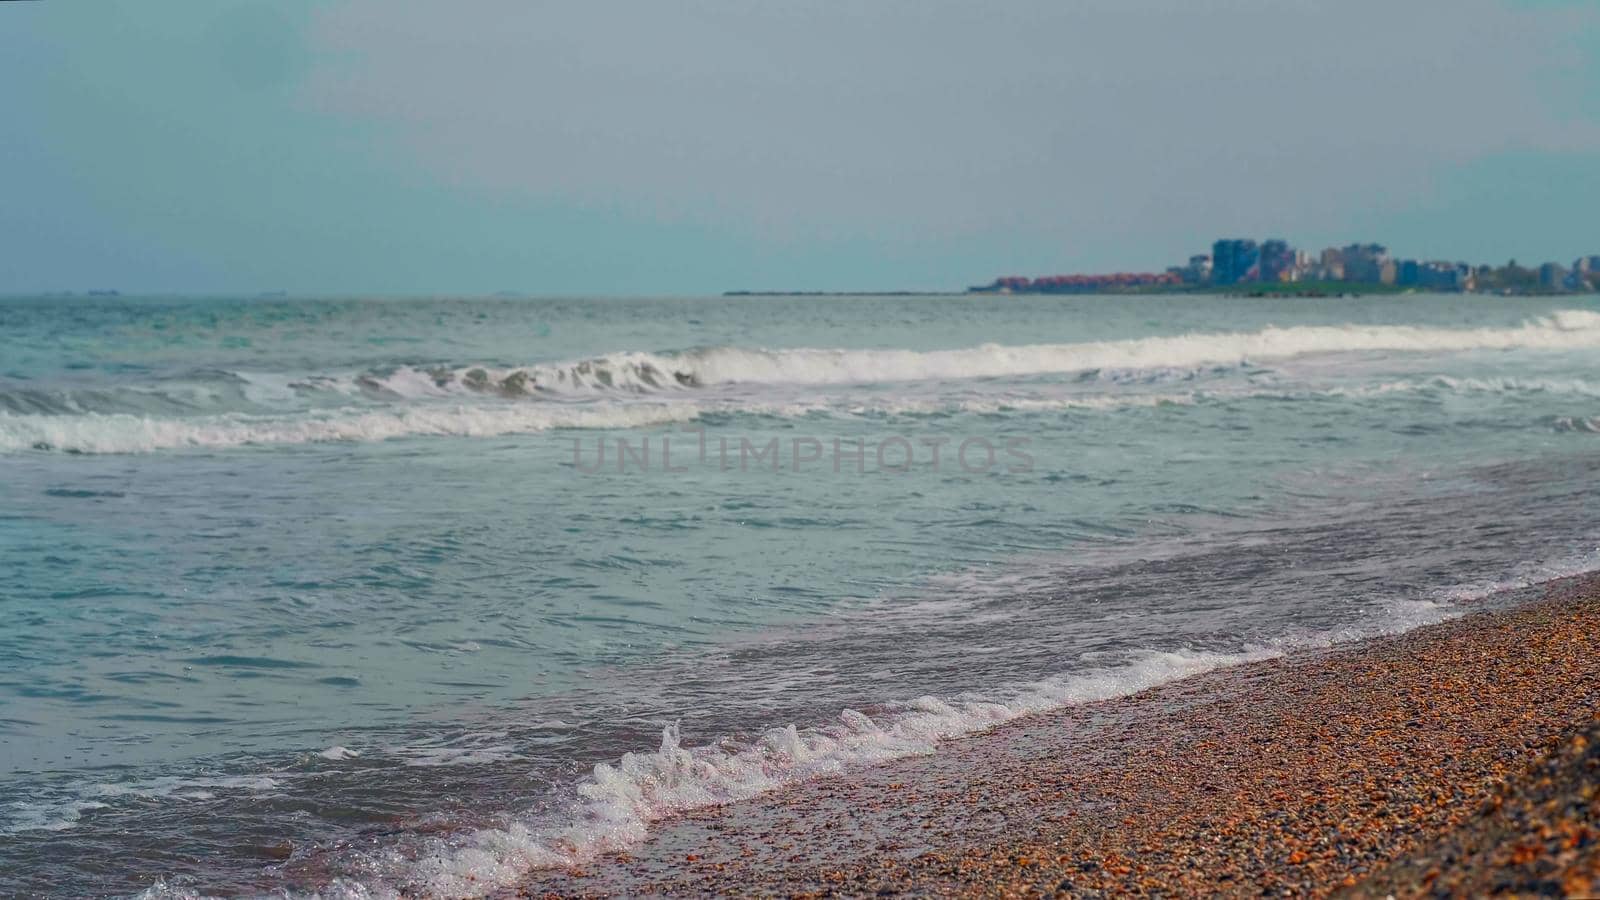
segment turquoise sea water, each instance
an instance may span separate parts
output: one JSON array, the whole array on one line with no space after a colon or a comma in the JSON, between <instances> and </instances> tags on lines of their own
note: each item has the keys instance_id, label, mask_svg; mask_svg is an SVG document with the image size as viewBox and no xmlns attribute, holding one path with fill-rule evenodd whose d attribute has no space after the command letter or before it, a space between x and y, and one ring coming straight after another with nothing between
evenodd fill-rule
<instances>
[{"instance_id":1,"label":"turquoise sea water","mask_svg":"<svg viewBox=\"0 0 1600 900\"><path fill-rule=\"evenodd\" d=\"M0 893L53 895L299 892L363 897L406 890L465 896L641 839L660 815L908 752L1025 712L1129 691L1198 670L1436 622L1548 577L1600 567L1600 304L1587 297L1528 299L1416 296L1348 299L1138 298L270 299L8 298L0 309Z\"/></svg>"}]
</instances>

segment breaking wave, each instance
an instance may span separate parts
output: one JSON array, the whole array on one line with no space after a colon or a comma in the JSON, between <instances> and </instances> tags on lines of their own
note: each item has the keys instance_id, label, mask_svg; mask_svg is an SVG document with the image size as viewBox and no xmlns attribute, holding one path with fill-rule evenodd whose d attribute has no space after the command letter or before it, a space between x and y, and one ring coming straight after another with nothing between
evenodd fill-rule
<instances>
[{"instance_id":1,"label":"breaking wave","mask_svg":"<svg viewBox=\"0 0 1600 900\"><path fill-rule=\"evenodd\" d=\"M134 453L183 448L346 441L376 441L405 436L450 436L483 437L561 429L602 429L642 427L692 420L698 412L689 405L659 403L626 405L453 406L447 407L417 406L275 417L240 414L190 418L156 418L124 414L91 414L80 416L17 416L0 412L0 453L32 449L82 453Z\"/></svg>"},{"instance_id":2,"label":"breaking wave","mask_svg":"<svg viewBox=\"0 0 1600 900\"><path fill-rule=\"evenodd\" d=\"M1595 417L1562 417L1557 419L1554 424L1555 430L1563 432L1578 432L1594 434L1600 434L1600 416Z\"/></svg>"},{"instance_id":3,"label":"breaking wave","mask_svg":"<svg viewBox=\"0 0 1600 900\"><path fill-rule=\"evenodd\" d=\"M950 399L931 397L834 397L785 402L716 399L530 404L429 404L324 410L274 415L235 413L205 416L159 417L119 413L29 416L0 412L0 453L34 450L82 454L125 454L189 448L222 448L257 445L379 441L404 437L489 437L572 429L634 429L693 422L707 415L745 415L784 419L838 416L876 418L964 415L1042 415L1073 412L1087 413L1260 400L1362 399L1398 394L1463 393L1517 394L1531 392L1600 396L1600 385L1584 382L1530 382L1513 379L1457 379L1443 377L1320 389L1230 388L1176 392L1082 393L1059 396L992 395ZM1600 433L1600 418L1561 417L1551 425L1556 431Z\"/></svg>"},{"instance_id":4,"label":"breaking wave","mask_svg":"<svg viewBox=\"0 0 1600 900\"><path fill-rule=\"evenodd\" d=\"M1439 352L1518 349L1562 350L1600 347L1600 313L1569 309L1510 328L1440 329L1411 326L1302 326L1233 333L1208 333L1097 342L1011 346L991 344L956 350L759 349L723 347L664 354L628 352L572 363L506 368L403 368L387 374L362 375L339 389L378 391L401 397L446 396L463 390L511 396L598 391L652 392L731 384L808 385L943 381L1101 371L1190 369L1324 353L1363 352Z\"/></svg>"},{"instance_id":5,"label":"breaking wave","mask_svg":"<svg viewBox=\"0 0 1600 900\"><path fill-rule=\"evenodd\" d=\"M1236 652L1142 651L1129 654L1121 664L1026 684L998 697L919 698L874 716L847 708L830 724L806 728L790 725L769 730L752 742L686 747L677 725L664 726L659 747L598 765L577 788L578 798L560 821L512 819L501 826L430 841L410 853L395 849L361 853L336 863L335 869L361 873L357 878L337 879L316 893L318 898L481 897L514 886L536 870L580 865L644 841L654 822L691 810L737 802L796 782L911 755L933 753L944 741L986 730L1025 716L1128 695L1221 668L1279 657L1294 651L1402 632L1462 615L1460 608L1429 599L1393 602L1362 621L1336 631L1288 636ZM198 895L162 886L143 895L149 899Z\"/></svg>"},{"instance_id":6,"label":"breaking wave","mask_svg":"<svg viewBox=\"0 0 1600 900\"><path fill-rule=\"evenodd\" d=\"M483 437L561 429L626 429L690 421L708 412L794 417L822 414L881 415L1032 413L1191 404L1208 400L1365 396L1394 392L1539 393L1600 397L1600 381L1437 377L1425 380L1293 391L1276 390L1270 385L1160 393L1141 391L1139 385L1192 381L1218 369L1315 353L1600 348L1600 314L1573 309L1509 328L1452 330L1399 326L1312 326L1086 343L980 347L946 351L712 348L673 354L624 353L573 363L502 369L405 367L350 376L288 376L208 370L148 385L68 389L0 388L0 453L34 449L81 453L136 453L180 448L377 440L411 436ZM1080 372L1071 389L1106 383L1119 391L1050 396L983 393L954 399L920 396L795 399L796 390L812 386L942 382ZM1559 430L1595 431L1595 420L1574 418L1555 423Z\"/></svg>"}]
</instances>

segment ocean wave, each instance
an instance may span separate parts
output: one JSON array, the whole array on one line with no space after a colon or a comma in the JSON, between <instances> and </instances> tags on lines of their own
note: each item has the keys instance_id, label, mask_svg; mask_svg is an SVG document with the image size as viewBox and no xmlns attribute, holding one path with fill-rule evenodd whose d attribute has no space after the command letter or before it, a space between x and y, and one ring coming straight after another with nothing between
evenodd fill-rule
<instances>
[{"instance_id":1,"label":"ocean wave","mask_svg":"<svg viewBox=\"0 0 1600 900\"><path fill-rule=\"evenodd\" d=\"M1535 392L1600 397L1600 384L1578 380L1469 379L1440 376L1427 379L1387 381L1361 385L1314 387L1222 387L1175 392L1075 393L1055 396L1006 392L958 397L918 396L831 396L788 401L708 397L522 404L496 400L324 409L282 414L227 413L203 416L155 416L120 413L88 413L80 415L18 415L0 411L0 453L39 450L87 454L140 453L183 448L224 448L244 445L379 441L404 437L488 437L570 429L632 429L687 423L709 414L795 419L818 417L890 418L962 415L1040 415L1078 411L1086 413L1262 400L1295 401L1372 398L1398 394L1471 393L1516 394ZM1600 431L1600 419L1565 418L1553 421L1559 431Z\"/></svg>"},{"instance_id":2,"label":"ocean wave","mask_svg":"<svg viewBox=\"0 0 1600 900\"><path fill-rule=\"evenodd\" d=\"M949 400L910 398L836 398L785 402L741 401L609 402L526 405L419 405L372 409L354 408L272 416L232 413L211 416L167 417L96 413L74 416L21 416L0 412L0 453L33 450L83 454L124 454L188 448L223 448L254 445L379 441L403 437L488 437L572 429L629 429L689 423L707 414L742 415L783 419L818 417L914 417L959 414L1029 414L1188 405L1224 395L1193 392L1133 395L1085 395L1051 398L1003 396Z\"/></svg>"},{"instance_id":3,"label":"ocean wave","mask_svg":"<svg viewBox=\"0 0 1600 900\"><path fill-rule=\"evenodd\" d=\"M1600 571L1600 547L1591 550L1536 564L1525 564L1499 578L1458 585L1438 593L1439 600L1451 604L1476 602L1497 594L1524 589L1557 580Z\"/></svg>"},{"instance_id":4,"label":"ocean wave","mask_svg":"<svg viewBox=\"0 0 1600 900\"><path fill-rule=\"evenodd\" d=\"M928 696L889 706L875 716L844 708L834 722L803 728L792 724L767 730L753 741L728 740L690 748L676 724L664 725L659 746L598 765L576 788L576 799L558 819L548 816L512 817L502 825L449 836L428 837L406 849L344 850L327 871L347 873L308 893L289 892L283 896L350 900L414 896L483 897L514 887L538 870L582 865L645 841L654 823L686 812L741 801L802 781L910 756L932 753L949 740L985 731L1019 718L1128 695L1216 670L1411 630L1459 617L1485 596L1592 570L1600 563L1599 550L1520 570L1500 580L1439 590L1424 597L1380 602L1356 622L1329 630L1292 632L1233 651L1145 650L1126 653L1118 663L1029 683L991 694L940 698ZM190 884L161 881L139 896L144 900L186 900L207 896Z\"/></svg>"},{"instance_id":5,"label":"ocean wave","mask_svg":"<svg viewBox=\"0 0 1600 900\"><path fill-rule=\"evenodd\" d=\"M1600 434L1600 417L1560 417L1553 422L1555 430L1563 432L1577 432L1595 434Z\"/></svg>"},{"instance_id":6,"label":"ocean wave","mask_svg":"<svg viewBox=\"0 0 1600 900\"><path fill-rule=\"evenodd\" d=\"M62 831L75 827L86 812L106 808L109 804L84 797L58 801L17 801L9 803L0 813L0 835L15 835L30 832L51 832Z\"/></svg>"},{"instance_id":7,"label":"ocean wave","mask_svg":"<svg viewBox=\"0 0 1600 900\"><path fill-rule=\"evenodd\" d=\"M705 399L708 387L768 396L771 388L909 383L928 384L1078 373L1077 383L1123 387L1192 382L1255 362L1315 354L1529 349L1566 350L1600 347L1600 313L1571 309L1509 328L1441 329L1412 326L1301 326L1097 342L1008 346L991 344L955 350L710 348L670 353L622 352L580 361L516 367L467 366L399 367L361 373L299 375L204 369L146 382L48 386L0 381L0 452L39 446L89 452L129 452L190 446L380 439L408 434L492 435L568 427L611 427L603 424L562 424L584 418L616 417L618 427L653 423L642 412L517 412L488 405L505 401L574 401L579 397L670 401L666 394L692 392L686 399ZM1435 387L1456 392L1541 392L1600 396L1600 382L1437 376ZM994 411L1117 405L1125 401L1079 397L994 401Z\"/></svg>"},{"instance_id":8,"label":"ocean wave","mask_svg":"<svg viewBox=\"0 0 1600 900\"><path fill-rule=\"evenodd\" d=\"M1600 347L1600 312L1568 309L1509 328L1444 329L1409 326L1367 326L1357 325L1270 327L1254 332L1220 332L1097 342L1009 346L989 344L963 349L925 351L899 350L709 348L675 353L624 352L571 363L505 368L488 367L408 369L357 377L353 385L405 397L440 396L463 390L517 396L551 393L614 391L644 393L730 384L807 385L945 381L1102 371L1116 373L1148 371L1193 372L1198 369L1314 354L1356 352L1438 352L1521 349L1563 350Z\"/></svg>"},{"instance_id":9,"label":"ocean wave","mask_svg":"<svg viewBox=\"0 0 1600 900\"><path fill-rule=\"evenodd\" d=\"M871 717L856 710L844 709L834 723L802 729L792 725L768 730L757 740L738 747L729 743L687 748L676 725L664 726L659 747L598 765L577 790L580 799L563 825L516 822L440 841L417 857L389 850L346 861L350 868L364 873L360 881L337 880L315 894L320 898L365 898L410 896L481 897L512 886L536 870L581 864L641 842L654 822L683 812L748 799L791 783L910 755L932 753L942 741L984 730L1029 714L1121 696L1225 666L1281 655L1280 650L1262 649L1241 653L1153 652L1136 655L1127 665L1029 685L1003 700L918 698L892 714ZM170 889L143 894L150 899L196 895Z\"/></svg>"},{"instance_id":10,"label":"ocean wave","mask_svg":"<svg viewBox=\"0 0 1600 900\"><path fill-rule=\"evenodd\" d=\"M219 793L265 794L280 786L280 779L263 775L188 778L165 776L145 780L73 785L66 796L11 802L0 817L0 835L13 835L33 831L61 831L76 827L84 813L111 808L116 803L168 801L191 802L215 799Z\"/></svg>"},{"instance_id":11,"label":"ocean wave","mask_svg":"<svg viewBox=\"0 0 1600 900\"><path fill-rule=\"evenodd\" d=\"M936 382L1081 373L1081 380L1134 384L1192 380L1252 362L1316 354L1384 351L1405 353L1521 349L1573 349L1600 347L1600 313L1569 309L1506 328L1453 329L1353 325L1270 327L1252 332L1197 332L1173 336L1093 342L1022 345L990 345L948 350L712 347L675 352L623 351L580 360L518 366L466 365L401 366L358 373L302 375L212 371L192 373L199 387L167 386L156 392L164 402L194 405L197 394L225 400L240 397L258 406L333 396L385 401L452 398L466 395L520 398L605 394L654 394L728 385L820 385ZM128 400L91 391L46 400L32 388L26 397L18 392L13 411L128 411L102 404ZM142 394L131 400L152 402ZM9 408L0 395L0 409Z\"/></svg>"},{"instance_id":12,"label":"ocean wave","mask_svg":"<svg viewBox=\"0 0 1600 900\"><path fill-rule=\"evenodd\" d=\"M932 753L947 740L987 730L1022 717L1127 695L1225 667L1279 657L1289 652L1400 632L1459 616L1463 611L1451 604L1424 599L1390 603L1353 625L1333 631L1291 635L1233 652L1147 650L1127 654L1120 664L1033 682L994 696L921 697L875 716L845 708L833 723L805 728L790 725L768 730L756 740L742 744L729 741L689 748L676 725L664 726L659 747L597 766L577 788L578 799L559 823L529 819L434 841L418 854L392 849L345 859L340 867L363 873L358 881L336 880L315 895L321 898L364 898L409 896L480 897L511 887L536 870L580 865L644 841L653 823L684 812L744 800L796 782L911 755ZM149 898L193 895L149 893Z\"/></svg>"},{"instance_id":13,"label":"ocean wave","mask_svg":"<svg viewBox=\"0 0 1600 900\"><path fill-rule=\"evenodd\" d=\"M1600 382L1581 379L1533 379L1509 377L1484 377L1476 378L1464 377L1436 376L1432 383L1439 387L1453 392L1507 394L1540 393L1600 398Z\"/></svg>"},{"instance_id":14,"label":"ocean wave","mask_svg":"<svg viewBox=\"0 0 1600 900\"><path fill-rule=\"evenodd\" d=\"M0 453L33 449L92 454L137 453L180 448L351 441L377 441L406 436L448 436L483 437L561 429L597 429L630 428L690 421L699 413L689 405L656 403L627 405L451 406L415 406L390 409L346 410L289 416L262 416L239 414L184 418L169 418L97 413L79 416L19 416L0 412Z\"/></svg>"}]
</instances>

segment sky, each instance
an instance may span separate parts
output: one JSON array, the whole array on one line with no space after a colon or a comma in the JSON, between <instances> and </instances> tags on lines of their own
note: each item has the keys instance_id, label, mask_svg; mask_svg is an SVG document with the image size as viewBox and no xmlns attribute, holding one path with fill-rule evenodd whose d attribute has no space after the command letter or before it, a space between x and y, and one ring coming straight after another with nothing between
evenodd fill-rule
<instances>
[{"instance_id":1,"label":"sky","mask_svg":"<svg viewBox=\"0 0 1600 900\"><path fill-rule=\"evenodd\" d=\"M1282 237L1309 249L1360 240L1384 242L1399 255L1486 263L1564 261L1600 250L1600 2L1545 0L811 0L778 4L737 0L476 0L469 4L358 0L169 0L165 2L0 2L0 293L118 289L125 293L468 294L701 294L733 289L871 290L963 288L1001 275L1164 270L1225 236Z\"/></svg>"}]
</instances>

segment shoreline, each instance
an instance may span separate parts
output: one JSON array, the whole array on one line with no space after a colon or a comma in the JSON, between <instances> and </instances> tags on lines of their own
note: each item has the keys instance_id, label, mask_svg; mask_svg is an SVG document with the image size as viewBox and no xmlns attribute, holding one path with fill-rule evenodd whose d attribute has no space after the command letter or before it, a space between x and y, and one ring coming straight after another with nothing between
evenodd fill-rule
<instances>
[{"instance_id":1,"label":"shoreline","mask_svg":"<svg viewBox=\"0 0 1600 900\"><path fill-rule=\"evenodd\" d=\"M659 823L643 844L576 870L535 872L513 896L629 895L705 893L810 895L975 894L995 895L1252 894L1395 896L1500 892L1600 894L1600 718L1600 575L1551 582L1538 600L1356 644L1222 669L1124 697L1032 716L944 744L936 754L901 759Z\"/></svg>"}]
</instances>

